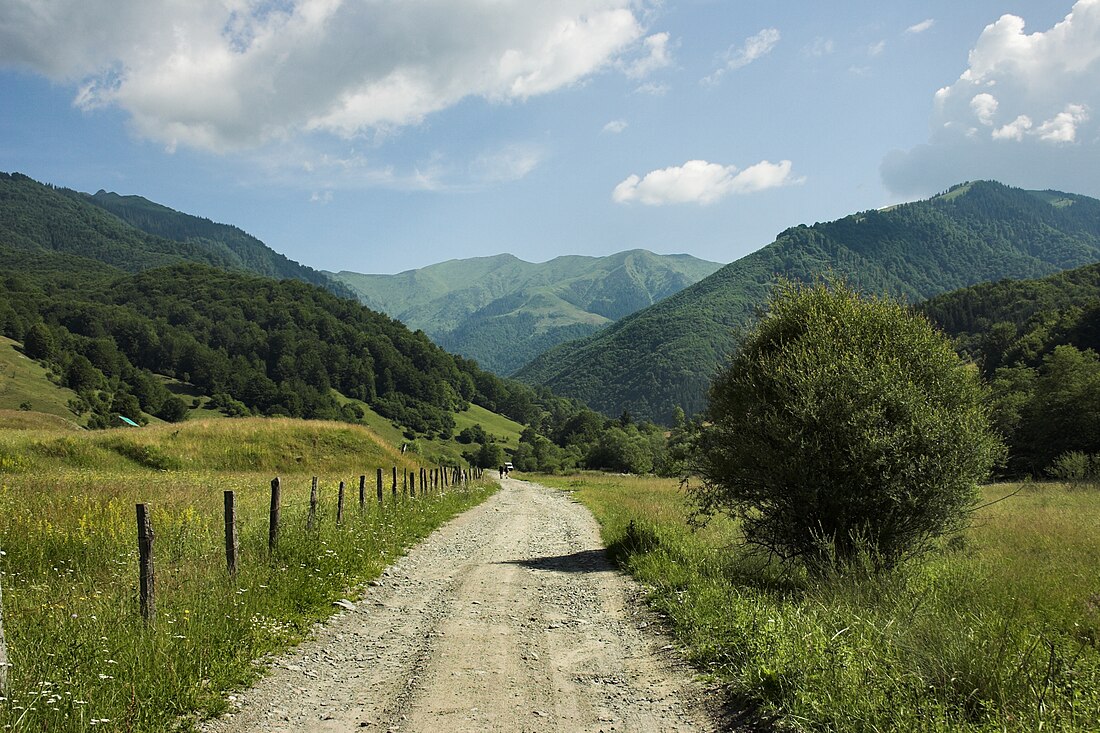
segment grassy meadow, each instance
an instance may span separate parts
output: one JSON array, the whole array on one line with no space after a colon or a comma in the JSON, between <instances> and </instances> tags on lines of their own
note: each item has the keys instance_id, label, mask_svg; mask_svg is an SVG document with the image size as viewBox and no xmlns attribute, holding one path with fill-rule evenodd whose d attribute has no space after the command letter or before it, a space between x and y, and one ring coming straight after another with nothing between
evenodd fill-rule
<instances>
[{"instance_id":1,"label":"grassy meadow","mask_svg":"<svg viewBox=\"0 0 1100 733\"><path fill-rule=\"evenodd\" d=\"M983 490L985 503L967 534L946 542L941 551L882 577L856 572L816 581L749 555L737 546L738 529L727 520L715 520L697 532L688 527L685 495L676 481L626 476L589 474L571 477L538 477L539 481L573 492L600 520L604 541L621 565L649 589L652 604L666 619L691 661L727 685L732 699L780 728L811 731L1100 731L1100 492L1052 484L996 485Z\"/></svg>"},{"instance_id":2,"label":"grassy meadow","mask_svg":"<svg viewBox=\"0 0 1100 733\"><path fill-rule=\"evenodd\" d=\"M313 623L333 613L332 601L350 596L409 546L453 515L484 499L493 489L487 485L391 501L391 467L417 469L414 459L368 430L348 424L243 418L90 433L62 433L55 430L0 430L0 538L4 624L12 665L0 705L0 727L17 731L154 730L187 729L195 718L222 711L228 691L246 684L262 671L258 660L301 639ZM149 502L155 536L156 619L147 625L139 613L135 502ZM236 490L240 557L239 573L232 579L225 568L223 490ZM282 521L277 551L267 552L270 479L278 474L282 482ZM319 477L320 505L316 528L306 529L311 477ZM344 523L335 525L338 482L347 482ZM375 468L385 468L385 500L380 508L375 498ZM359 475L367 474L367 509L358 509Z\"/></svg>"}]
</instances>

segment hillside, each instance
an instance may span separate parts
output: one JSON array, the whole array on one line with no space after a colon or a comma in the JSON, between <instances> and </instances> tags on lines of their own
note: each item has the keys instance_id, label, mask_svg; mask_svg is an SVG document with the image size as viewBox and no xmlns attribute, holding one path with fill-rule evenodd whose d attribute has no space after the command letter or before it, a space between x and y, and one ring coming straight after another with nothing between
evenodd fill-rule
<instances>
[{"instance_id":1,"label":"hillside","mask_svg":"<svg viewBox=\"0 0 1100 733\"><path fill-rule=\"evenodd\" d=\"M725 267L700 282L589 337L555 347L520 370L515 376L529 383L548 386L557 393L579 398L610 416L629 410L633 415L668 421L677 406L692 414L704 409L710 378L736 344L736 331L751 322L778 276L802 281L832 271L865 290L892 294L913 301L983 281L1037 277L1100 260L1100 200L1052 191L1030 192L991 182L962 184L932 199L851 215L833 222L798 226L782 232L773 243Z\"/></svg>"},{"instance_id":2,"label":"hillside","mask_svg":"<svg viewBox=\"0 0 1100 733\"><path fill-rule=\"evenodd\" d=\"M374 275L349 272L330 273L332 277L352 288L364 304L382 311L425 333L445 349L476 360L481 366L500 374L509 374L545 350L570 339L583 337L625 316L673 294L717 270L721 266L686 255L657 255L644 250L632 250L604 257L562 256L543 263L530 263L507 254L488 257L450 261L393 275Z\"/></svg>"},{"instance_id":3,"label":"hillside","mask_svg":"<svg viewBox=\"0 0 1100 733\"><path fill-rule=\"evenodd\" d=\"M121 196L104 192L91 195L40 183L22 174L0 172L0 242L27 257L45 254L83 257L98 263L94 268L103 271L102 264L128 273L188 262L276 278L294 279L322 286L343 297L354 297L351 291L319 272L291 261L240 229L181 213L137 196Z\"/></svg>"},{"instance_id":4,"label":"hillside","mask_svg":"<svg viewBox=\"0 0 1100 733\"><path fill-rule=\"evenodd\" d=\"M1038 279L985 283L938 296L917 307L955 339L957 348L977 361L991 385L992 416L1009 449L1006 471L1010 474L1048 475L1071 481L1100 478L1100 425L1100 263Z\"/></svg>"},{"instance_id":5,"label":"hillside","mask_svg":"<svg viewBox=\"0 0 1100 733\"><path fill-rule=\"evenodd\" d=\"M113 214L132 226L151 235L198 247L215 254L231 268L277 279L294 279L324 287L341 296L354 297L354 293L320 272L291 260L237 227L182 213L135 195L125 196L100 190L94 195L81 194L86 200Z\"/></svg>"}]
</instances>

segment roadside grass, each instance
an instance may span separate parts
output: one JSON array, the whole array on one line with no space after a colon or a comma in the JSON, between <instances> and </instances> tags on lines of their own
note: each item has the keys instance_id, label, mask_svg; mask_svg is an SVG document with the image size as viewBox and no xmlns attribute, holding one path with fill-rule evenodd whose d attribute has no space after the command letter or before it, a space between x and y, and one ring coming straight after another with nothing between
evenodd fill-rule
<instances>
[{"instance_id":1,"label":"roadside grass","mask_svg":"<svg viewBox=\"0 0 1100 733\"><path fill-rule=\"evenodd\" d=\"M403 456L365 429L344 424L285 420L239 419L88 433L0 430L0 568L3 572L4 627L12 666L0 706L0 727L21 731L159 731L190 728L195 720L225 710L227 692L245 686L263 670L255 661L299 641L316 621L333 613L332 601L350 596L411 545L451 517L486 498L494 488L486 482L427 496L392 498L390 466L416 468L411 455ZM149 502L155 536L156 619L146 624L139 613L135 502ZM224 560L223 490L236 490L240 555L239 573L231 579ZM279 542L274 554L267 549L270 479L281 476L283 498ZM313 475L319 476L320 502L316 526L307 530L308 499ZM346 481L344 522L336 526L337 485ZM384 467L384 501L380 508L375 497L375 470ZM358 507L358 476L367 474L366 506Z\"/></svg>"},{"instance_id":2,"label":"roadside grass","mask_svg":"<svg viewBox=\"0 0 1100 733\"><path fill-rule=\"evenodd\" d=\"M691 662L726 683L731 694L782 727L811 731L1100 731L1100 494L1053 484L995 485L983 490L987 503L1016 492L1013 497L980 509L966 535L945 542L940 551L883 576L856 570L817 581L741 550L736 525L717 519L697 532L688 527L686 498L675 480L586 474L572 477L539 476L538 481L573 492L599 519L605 543L617 562L649 588L652 605L665 616Z\"/></svg>"}]
</instances>

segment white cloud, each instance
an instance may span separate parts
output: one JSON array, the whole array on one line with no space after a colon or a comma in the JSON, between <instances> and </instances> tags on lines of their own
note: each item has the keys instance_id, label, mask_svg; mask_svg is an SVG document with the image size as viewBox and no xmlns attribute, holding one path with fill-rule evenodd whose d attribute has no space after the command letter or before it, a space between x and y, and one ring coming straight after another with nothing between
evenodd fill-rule
<instances>
[{"instance_id":1,"label":"white cloud","mask_svg":"<svg viewBox=\"0 0 1100 733\"><path fill-rule=\"evenodd\" d=\"M651 35L644 39L644 47L646 51L646 55L626 65L624 69L626 75L632 78L642 78L656 70L669 66L672 62L668 47L670 35L666 32Z\"/></svg>"},{"instance_id":2,"label":"white cloud","mask_svg":"<svg viewBox=\"0 0 1100 733\"><path fill-rule=\"evenodd\" d=\"M1074 104L1068 104L1064 110L1042 124L1037 128L1036 132L1041 140L1058 143L1071 143L1075 141L1078 126L1089 119L1088 111L1082 105Z\"/></svg>"},{"instance_id":3,"label":"white cloud","mask_svg":"<svg viewBox=\"0 0 1100 733\"><path fill-rule=\"evenodd\" d=\"M905 32L908 34L917 34L922 33L932 28L935 23L935 19L927 19L908 27Z\"/></svg>"},{"instance_id":4,"label":"white cloud","mask_svg":"<svg viewBox=\"0 0 1100 733\"><path fill-rule=\"evenodd\" d=\"M312 131L351 137L415 123L470 96L497 102L519 101L566 87L606 68L618 67L640 75L668 62L668 34L645 35L642 20L647 0L558 0L552 3L532 3L527 0L433 0L393 3L340 0L166 0L157 3L146 0L6 0L0 4L0 65L23 67L80 88L74 103L83 108L115 106L127 111L138 134L165 143L222 151L246 148ZM623 58L640 52L645 56L624 68Z\"/></svg>"},{"instance_id":5,"label":"white cloud","mask_svg":"<svg viewBox=\"0 0 1100 733\"><path fill-rule=\"evenodd\" d=\"M631 175L619 183L612 192L612 199L618 203L638 202L648 205L660 205L682 203L710 204L733 194L744 194L802 182L803 178L791 178L791 161L785 160L774 164L765 160L743 170L731 165L725 166L701 160L692 160L680 165L652 171L643 176Z\"/></svg>"},{"instance_id":6,"label":"white cloud","mask_svg":"<svg viewBox=\"0 0 1100 733\"><path fill-rule=\"evenodd\" d=\"M981 124L989 126L993 124L993 119L999 105L998 101L993 95L984 92L974 96L970 102L970 108Z\"/></svg>"},{"instance_id":7,"label":"white cloud","mask_svg":"<svg viewBox=\"0 0 1100 733\"><path fill-rule=\"evenodd\" d=\"M618 134L622 132L627 128L628 124L625 120L618 119L607 122L602 129L603 132L614 134Z\"/></svg>"},{"instance_id":8,"label":"white cloud","mask_svg":"<svg viewBox=\"0 0 1100 733\"><path fill-rule=\"evenodd\" d=\"M881 40L868 46L868 55L872 57L876 57L882 54L886 46L886 40Z\"/></svg>"},{"instance_id":9,"label":"white cloud","mask_svg":"<svg viewBox=\"0 0 1100 733\"><path fill-rule=\"evenodd\" d=\"M905 151L894 151L883 160L882 173L887 186L897 193L927 194L963 180L995 178L1026 187L1052 187L1100 194L1100 183L1092 173L1100 163L1100 139L1091 111L1100 108L1100 0L1078 0L1063 20L1044 30L1025 32L1025 19L1008 13L985 27L969 53L965 67L957 79L934 94L932 109L934 131L927 144Z\"/></svg>"},{"instance_id":10,"label":"white cloud","mask_svg":"<svg viewBox=\"0 0 1100 733\"><path fill-rule=\"evenodd\" d=\"M992 133L992 139L997 140L1013 140L1018 141L1022 140L1024 136L1033 126L1031 119L1026 115L1019 115L1015 120L996 129Z\"/></svg>"},{"instance_id":11,"label":"white cloud","mask_svg":"<svg viewBox=\"0 0 1100 733\"><path fill-rule=\"evenodd\" d=\"M717 84L725 73L742 68L771 52L780 39L780 32L775 28L766 28L746 39L743 45L739 47L731 46L724 54L725 64L701 81L706 84Z\"/></svg>"}]
</instances>

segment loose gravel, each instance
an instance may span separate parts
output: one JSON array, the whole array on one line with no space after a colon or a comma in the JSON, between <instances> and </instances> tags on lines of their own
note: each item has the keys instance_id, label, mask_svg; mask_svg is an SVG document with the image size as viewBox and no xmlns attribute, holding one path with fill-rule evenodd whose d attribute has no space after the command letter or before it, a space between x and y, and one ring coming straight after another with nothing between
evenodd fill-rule
<instances>
[{"instance_id":1,"label":"loose gravel","mask_svg":"<svg viewBox=\"0 0 1100 733\"><path fill-rule=\"evenodd\" d=\"M318 731L456 732L471 731L710 731L720 729L711 713L711 691L692 677L641 602L638 586L611 566L600 543L597 524L589 512L564 493L524 481L503 478L501 492L437 530L363 590L354 607L317 626L308 640L273 662L269 673L253 688L230 698L232 712L203 724L206 733Z\"/></svg>"}]
</instances>

